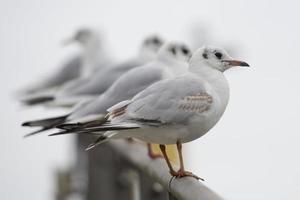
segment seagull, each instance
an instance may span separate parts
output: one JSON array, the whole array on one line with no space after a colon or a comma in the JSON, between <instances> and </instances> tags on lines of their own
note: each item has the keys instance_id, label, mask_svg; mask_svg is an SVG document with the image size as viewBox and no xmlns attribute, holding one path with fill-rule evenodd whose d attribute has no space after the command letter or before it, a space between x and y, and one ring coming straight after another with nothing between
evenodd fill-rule
<instances>
[{"instance_id":1,"label":"seagull","mask_svg":"<svg viewBox=\"0 0 300 200\"><path fill-rule=\"evenodd\" d=\"M229 86L223 72L232 67L238 66L247 67L249 66L246 62L235 60L224 50L220 48L211 46L204 46L194 52L189 62L189 68L186 74L170 79L160 81L155 83L136 95L130 100L123 101L115 105L108 109L109 122L90 128L81 129L76 133L89 133L100 134L97 140L86 149L88 150L103 142L113 139L124 138L135 138L150 143L155 143L160 144L160 149L166 161L172 176L179 177L184 177L188 176L203 180L192 173L185 170L182 153L182 143L186 143L195 140L208 132L219 120L225 111L229 98ZM175 171L167 155L165 145L176 144L178 152L180 164L179 170Z\"/></svg>"},{"instance_id":2,"label":"seagull","mask_svg":"<svg viewBox=\"0 0 300 200\"><path fill-rule=\"evenodd\" d=\"M69 81L73 80L79 77L82 65L82 60L81 55L75 55L69 60L62 65L61 68L56 71L49 76L44 79L39 81L39 82L26 87L25 89L21 89L20 91L20 95L26 97L26 96L35 94L58 87Z\"/></svg>"},{"instance_id":3,"label":"seagull","mask_svg":"<svg viewBox=\"0 0 300 200\"><path fill-rule=\"evenodd\" d=\"M107 49L104 44L103 37L100 32L95 29L87 28L82 28L77 30L74 35L70 38L64 41L64 44L68 44L76 42L81 46L82 52L78 55L74 57L64 65L57 71L51 75L47 78L26 89L22 92L24 97L23 100L28 99L27 104L33 104L37 101L42 101L43 99L33 98L36 96L40 96L45 93L47 94L55 92L57 88L67 83L73 82L84 77L90 76L99 66L104 65L111 63L111 58L108 56ZM36 101L29 101L29 99L33 99Z\"/></svg>"},{"instance_id":4,"label":"seagull","mask_svg":"<svg viewBox=\"0 0 300 200\"><path fill-rule=\"evenodd\" d=\"M83 66L81 69L80 77L83 78L90 77L96 71L109 64L110 64L112 59L108 53L108 49L105 43L104 37L101 31L94 29L82 28L74 35L63 42L66 45L71 44L75 42L79 44L82 48L83 49L82 54L83 60L82 58Z\"/></svg>"},{"instance_id":5,"label":"seagull","mask_svg":"<svg viewBox=\"0 0 300 200\"><path fill-rule=\"evenodd\" d=\"M55 95L43 96L44 99L49 98L48 104L50 101L52 105L65 106L71 106L77 103L83 101L84 97L88 100L106 91L111 85L115 81L123 74L129 70L142 65L154 59L156 55L158 50L163 43L162 39L156 35L149 35L143 42L141 46L139 54L135 57L123 62L111 65L108 65L99 70L93 75L87 79L81 79L75 82L69 84L60 89ZM37 98L42 98L41 96Z\"/></svg>"},{"instance_id":6,"label":"seagull","mask_svg":"<svg viewBox=\"0 0 300 200\"><path fill-rule=\"evenodd\" d=\"M84 102L77 105L71 113L62 116L38 120L23 123L23 126L40 126L43 128L27 135L27 136L31 135L56 127L56 126L69 121L83 122L84 126L93 124L95 119L98 124L101 121L105 122L106 118L105 117L107 109L117 103L132 97L136 94L155 82L186 72L188 66L187 62L191 55L190 51L186 45L178 42L170 42L162 46L157 54L157 57L151 62L142 66L134 68L124 74L105 92L94 100ZM74 128L80 125L76 123L75 125L69 124L64 124L60 126L68 129Z\"/></svg>"}]
</instances>

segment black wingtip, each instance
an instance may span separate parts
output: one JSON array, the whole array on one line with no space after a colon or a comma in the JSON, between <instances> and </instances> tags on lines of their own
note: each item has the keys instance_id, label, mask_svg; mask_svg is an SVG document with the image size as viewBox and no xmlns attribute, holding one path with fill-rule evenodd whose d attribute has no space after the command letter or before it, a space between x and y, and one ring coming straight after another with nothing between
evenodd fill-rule
<instances>
[{"instance_id":1,"label":"black wingtip","mask_svg":"<svg viewBox=\"0 0 300 200\"><path fill-rule=\"evenodd\" d=\"M46 96L44 97L37 97L30 99L25 100L21 101L26 105L29 105L30 106L39 104L44 103L55 100L55 97L53 96Z\"/></svg>"},{"instance_id":2,"label":"black wingtip","mask_svg":"<svg viewBox=\"0 0 300 200\"><path fill-rule=\"evenodd\" d=\"M30 133L23 136L23 138L27 138L31 136L35 135L44 131L48 130L50 128L42 128L38 130Z\"/></svg>"},{"instance_id":3,"label":"black wingtip","mask_svg":"<svg viewBox=\"0 0 300 200\"><path fill-rule=\"evenodd\" d=\"M64 123L68 116L69 115L65 115L56 117L41 119L37 120L29 121L23 123L22 126L37 127L35 126L42 127L46 127L53 128L58 125L62 123Z\"/></svg>"},{"instance_id":4,"label":"black wingtip","mask_svg":"<svg viewBox=\"0 0 300 200\"><path fill-rule=\"evenodd\" d=\"M107 118L103 117L105 118L90 121L82 123L83 122L71 123L64 123L57 126L55 127L57 128L65 130L77 130L85 128L88 128L97 127L104 124L106 121L107 123Z\"/></svg>"},{"instance_id":5,"label":"black wingtip","mask_svg":"<svg viewBox=\"0 0 300 200\"><path fill-rule=\"evenodd\" d=\"M29 122L25 122L20 125L22 126L30 126L31 123Z\"/></svg>"},{"instance_id":6,"label":"black wingtip","mask_svg":"<svg viewBox=\"0 0 300 200\"><path fill-rule=\"evenodd\" d=\"M70 134L73 132L65 131L60 131L62 132L58 132L47 135L50 136L56 136L61 135Z\"/></svg>"},{"instance_id":7,"label":"black wingtip","mask_svg":"<svg viewBox=\"0 0 300 200\"><path fill-rule=\"evenodd\" d=\"M82 126L82 124L80 123L65 123L63 124L57 125L56 128L66 130L70 130L78 128Z\"/></svg>"}]
</instances>

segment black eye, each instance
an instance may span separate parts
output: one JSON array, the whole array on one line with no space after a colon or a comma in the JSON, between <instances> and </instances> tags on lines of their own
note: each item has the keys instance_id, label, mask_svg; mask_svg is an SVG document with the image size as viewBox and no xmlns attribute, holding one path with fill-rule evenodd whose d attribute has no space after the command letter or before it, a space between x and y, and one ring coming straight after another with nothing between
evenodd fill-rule
<instances>
[{"instance_id":1,"label":"black eye","mask_svg":"<svg viewBox=\"0 0 300 200\"><path fill-rule=\"evenodd\" d=\"M185 54L186 55L190 53L189 49L185 48L187 47L182 47L181 49L184 55Z\"/></svg>"},{"instance_id":2,"label":"black eye","mask_svg":"<svg viewBox=\"0 0 300 200\"><path fill-rule=\"evenodd\" d=\"M217 52L216 51L215 56L219 59L221 59L223 55L221 54L223 53Z\"/></svg>"},{"instance_id":3,"label":"black eye","mask_svg":"<svg viewBox=\"0 0 300 200\"><path fill-rule=\"evenodd\" d=\"M161 41L156 37L152 39L152 42L155 44L161 44Z\"/></svg>"},{"instance_id":4,"label":"black eye","mask_svg":"<svg viewBox=\"0 0 300 200\"><path fill-rule=\"evenodd\" d=\"M208 55L205 53L202 54L203 58L208 59Z\"/></svg>"}]
</instances>

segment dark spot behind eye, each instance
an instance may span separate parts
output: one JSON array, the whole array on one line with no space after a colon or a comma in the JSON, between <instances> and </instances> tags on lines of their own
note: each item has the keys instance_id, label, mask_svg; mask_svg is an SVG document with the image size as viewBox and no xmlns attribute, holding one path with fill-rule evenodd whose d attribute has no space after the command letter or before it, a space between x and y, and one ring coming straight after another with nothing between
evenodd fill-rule
<instances>
[{"instance_id":1,"label":"dark spot behind eye","mask_svg":"<svg viewBox=\"0 0 300 200\"><path fill-rule=\"evenodd\" d=\"M174 46L170 48L170 50L172 53L172 54L176 55L176 50Z\"/></svg>"},{"instance_id":2,"label":"dark spot behind eye","mask_svg":"<svg viewBox=\"0 0 300 200\"><path fill-rule=\"evenodd\" d=\"M215 56L219 59L221 59L223 55L221 54L223 53L217 52L216 51Z\"/></svg>"},{"instance_id":3,"label":"dark spot behind eye","mask_svg":"<svg viewBox=\"0 0 300 200\"><path fill-rule=\"evenodd\" d=\"M208 59L208 55L205 53L202 54L203 58Z\"/></svg>"},{"instance_id":4,"label":"dark spot behind eye","mask_svg":"<svg viewBox=\"0 0 300 200\"><path fill-rule=\"evenodd\" d=\"M184 55L185 54L186 55L190 53L189 49L183 46L181 49Z\"/></svg>"}]
</instances>

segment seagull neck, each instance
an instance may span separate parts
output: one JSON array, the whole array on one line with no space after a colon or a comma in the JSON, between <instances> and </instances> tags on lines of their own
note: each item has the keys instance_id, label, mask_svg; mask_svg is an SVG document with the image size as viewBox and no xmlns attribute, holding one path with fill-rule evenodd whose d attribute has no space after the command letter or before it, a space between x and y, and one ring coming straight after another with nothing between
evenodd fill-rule
<instances>
[{"instance_id":1,"label":"seagull neck","mask_svg":"<svg viewBox=\"0 0 300 200\"><path fill-rule=\"evenodd\" d=\"M158 63L159 62L162 63L166 70L168 70L171 74L176 75L174 76L180 75L187 71L188 67L188 63L186 61L178 60L175 58L169 55L164 54L162 55L158 54L156 59Z\"/></svg>"},{"instance_id":2,"label":"seagull neck","mask_svg":"<svg viewBox=\"0 0 300 200\"><path fill-rule=\"evenodd\" d=\"M96 70L98 66L107 61L107 59L104 54L100 44L98 42L94 42L96 43L90 44L84 47L83 56L83 64L81 76L84 78L84 77L88 77Z\"/></svg>"},{"instance_id":3,"label":"seagull neck","mask_svg":"<svg viewBox=\"0 0 300 200\"><path fill-rule=\"evenodd\" d=\"M102 56L103 52L103 48L101 48L100 42L92 42L94 43L90 43L85 46L84 45L83 53L84 51L83 55L84 53L84 59L85 59L91 62L96 62L100 59L98 58L104 57Z\"/></svg>"},{"instance_id":4,"label":"seagull neck","mask_svg":"<svg viewBox=\"0 0 300 200\"><path fill-rule=\"evenodd\" d=\"M166 53L159 53L158 55L157 53L156 59L168 65L174 65L180 63L182 62L178 60L176 60L176 58L171 56L170 54Z\"/></svg>"},{"instance_id":5,"label":"seagull neck","mask_svg":"<svg viewBox=\"0 0 300 200\"><path fill-rule=\"evenodd\" d=\"M229 86L226 78L223 73L204 64L195 66L195 65L190 64L190 71L192 72L206 81L210 84L210 85L217 93L223 101L224 103L225 108L227 104L229 99Z\"/></svg>"},{"instance_id":6,"label":"seagull neck","mask_svg":"<svg viewBox=\"0 0 300 200\"><path fill-rule=\"evenodd\" d=\"M144 49L143 48L140 52L138 57L142 60L145 61L150 61L154 59L155 57L155 55L156 53L150 50Z\"/></svg>"}]
</instances>

